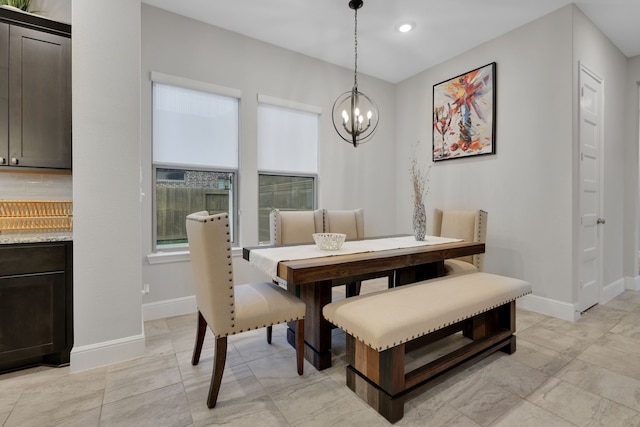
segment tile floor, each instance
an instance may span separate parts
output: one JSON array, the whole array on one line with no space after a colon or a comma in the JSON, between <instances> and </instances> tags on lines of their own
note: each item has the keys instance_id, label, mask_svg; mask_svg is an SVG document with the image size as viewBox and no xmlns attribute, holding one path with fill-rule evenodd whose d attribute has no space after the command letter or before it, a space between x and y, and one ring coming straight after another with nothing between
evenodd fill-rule
<instances>
[{"instance_id":1,"label":"tile floor","mask_svg":"<svg viewBox=\"0 0 640 427\"><path fill-rule=\"evenodd\" d=\"M296 375L294 350L286 343L284 327L274 328L273 345L267 345L264 329L230 337L227 362L217 407L210 411L205 404L212 368L213 340L209 333L199 366L190 365L195 329L195 314L145 322L146 354L141 358L101 368L70 374L68 368L39 367L0 375L0 425L5 427L48 426L172 426L206 426L223 424L237 426L384 426L387 422L345 386L344 333L334 329L333 367L318 373L308 362L303 376ZM396 426L640 426L640 292L627 291L608 303L591 308L578 322L572 323L519 309L517 313L518 349L514 355L495 354L406 403L404 416Z\"/></svg>"}]
</instances>

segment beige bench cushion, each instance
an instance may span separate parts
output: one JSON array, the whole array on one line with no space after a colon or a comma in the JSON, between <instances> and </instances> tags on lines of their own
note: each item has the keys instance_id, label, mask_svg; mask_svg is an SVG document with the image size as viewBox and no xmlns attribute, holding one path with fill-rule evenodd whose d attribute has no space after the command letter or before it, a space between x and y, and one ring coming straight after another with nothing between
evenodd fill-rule
<instances>
[{"instance_id":1,"label":"beige bench cushion","mask_svg":"<svg viewBox=\"0 0 640 427\"><path fill-rule=\"evenodd\" d=\"M507 303L531 292L530 284L521 280L493 274L479 272L455 276L449 276L363 295L330 303L323 308L324 317L329 321L375 350L380 351L390 348Z\"/></svg>"}]
</instances>

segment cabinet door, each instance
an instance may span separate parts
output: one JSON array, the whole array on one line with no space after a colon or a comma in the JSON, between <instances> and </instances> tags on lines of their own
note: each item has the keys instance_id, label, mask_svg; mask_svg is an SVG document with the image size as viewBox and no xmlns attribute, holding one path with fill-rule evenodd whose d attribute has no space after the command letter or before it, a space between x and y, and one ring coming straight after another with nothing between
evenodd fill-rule
<instances>
[{"instance_id":1,"label":"cabinet door","mask_svg":"<svg viewBox=\"0 0 640 427\"><path fill-rule=\"evenodd\" d=\"M50 354L62 351L65 347L65 272L60 272L0 278L0 364L5 362Z\"/></svg>"},{"instance_id":2,"label":"cabinet door","mask_svg":"<svg viewBox=\"0 0 640 427\"><path fill-rule=\"evenodd\" d=\"M71 169L71 42L69 38L12 25L10 29L9 56L9 127L9 166L20 166Z\"/></svg>"},{"instance_id":3,"label":"cabinet door","mask_svg":"<svg viewBox=\"0 0 640 427\"><path fill-rule=\"evenodd\" d=\"M9 76L8 71L9 39L9 25L5 23L0 23L0 166L7 165L8 161L8 101Z\"/></svg>"}]
</instances>

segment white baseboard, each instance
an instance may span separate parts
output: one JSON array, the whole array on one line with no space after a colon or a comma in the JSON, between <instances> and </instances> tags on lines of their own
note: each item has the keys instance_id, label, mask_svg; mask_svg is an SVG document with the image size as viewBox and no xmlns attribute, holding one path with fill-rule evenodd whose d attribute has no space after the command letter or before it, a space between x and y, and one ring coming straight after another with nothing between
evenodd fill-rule
<instances>
[{"instance_id":1,"label":"white baseboard","mask_svg":"<svg viewBox=\"0 0 640 427\"><path fill-rule=\"evenodd\" d=\"M143 321L147 321L182 315L196 312L197 306L195 296L188 296L190 297L185 297L162 301L144 304L142 306L142 311Z\"/></svg>"},{"instance_id":2,"label":"white baseboard","mask_svg":"<svg viewBox=\"0 0 640 427\"><path fill-rule=\"evenodd\" d=\"M136 358L144 355L145 351L145 339L144 334L83 346L73 348L71 352L70 365L71 372L77 372L95 368Z\"/></svg>"},{"instance_id":3,"label":"white baseboard","mask_svg":"<svg viewBox=\"0 0 640 427\"><path fill-rule=\"evenodd\" d=\"M624 292L626 286L624 277L608 285L604 286L600 294L600 298L599 303L604 304L610 301L617 296Z\"/></svg>"},{"instance_id":4,"label":"white baseboard","mask_svg":"<svg viewBox=\"0 0 640 427\"><path fill-rule=\"evenodd\" d=\"M625 289L630 290L636 291L640 291L640 276L635 276L637 277L626 277L625 280Z\"/></svg>"},{"instance_id":5,"label":"white baseboard","mask_svg":"<svg viewBox=\"0 0 640 427\"><path fill-rule=\"evenodd\" d=\"M580 318L580 314L577 310L575 305L568 303L550 299L533 295L527 295L517 300L517 306L521 308L569 321L575 321ZM599 304L603 304L608 302L625 291L625 289L640 290L640 276L633 278L621 278L608 285L604 286L600 294Z\"/></svg>"},{"instance_id":6,"label":"white baseboard","mask_svg":"<svg viewBox=\"0 0 640 427\"><path fill-rule=\"evenodd\" d=\"M517 300L517 306L521 308L547 315L569 321L574 321L578 320L580 316L573 304L563 302L529 294Z\"/></svg>"}]
</instances>

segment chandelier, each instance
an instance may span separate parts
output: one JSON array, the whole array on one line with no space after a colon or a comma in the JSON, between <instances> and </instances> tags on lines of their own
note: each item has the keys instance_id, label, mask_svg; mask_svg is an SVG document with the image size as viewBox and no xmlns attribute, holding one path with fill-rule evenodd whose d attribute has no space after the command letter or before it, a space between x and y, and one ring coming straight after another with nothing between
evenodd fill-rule
<instances>
[{"instance_id":1,"label":"chandelier","mask_svg":"<svg viewBox=\"0 0 640 427\"><path fill-rule=\"evenodd\" d=\"M332 110L332 117L333 125L336 131L341 138L355 147L370 140L374 133L377 127L379 119L378 109L374 101L369 97L358 90L357 75L357 56L358 52L357 27L357 10L363 6L363 0L349 0L349 7L354 10L354 83L352 89L341 94L334 103Z\"/></svg>"}]
</instances>

